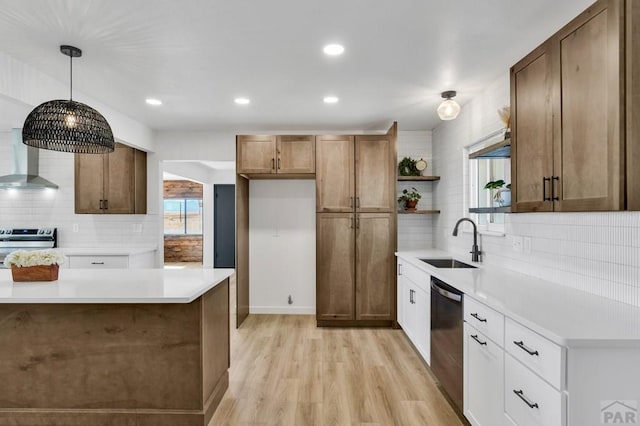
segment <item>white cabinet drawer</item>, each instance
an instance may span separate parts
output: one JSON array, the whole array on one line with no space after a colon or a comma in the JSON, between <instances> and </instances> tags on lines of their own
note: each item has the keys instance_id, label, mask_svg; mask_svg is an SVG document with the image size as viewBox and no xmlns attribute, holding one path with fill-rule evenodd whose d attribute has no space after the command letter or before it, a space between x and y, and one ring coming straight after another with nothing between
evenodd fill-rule
<instances>
[{"instance_id":1,"label":"white cabinet drawer","mask_svg":"<svg viewBox=\"0 0 640 426\"><path fill-rule=\"evenodd\" d=\"M563 418L564 406L562 394L525 367L507 353L505 357L505 410L509 417L519 426L564 426Z\"/></svg>"},{"instance_id":2,"label":"white cabinet drawer","mask_svg":"<svg viewBox=\"0 0 640 426\"><path fill-rule=\"evenodd\" d=\"M464 297L464 320L495 342L501 347L504 343L504 316L500 313L469 297Z\"/></svg>"},{"instance_id":3,"label":"white cabinet drawer","mask_svg":"<svg viewBox=\"0 0 640 426\"><path fill-rule=\"evenodd\" d=\"M113 256L68 256L69 268L80 269L107 269L128 268L129 265L128 256L124 255L115 255Z\"/></svg>"},{"instance_id":4,"label":"white cabinet drawer","mask_svg":"<svg viewBox=\"0 0 640 426\"><path fill-rule=\"evenodd\" d=\"M430 285L430 274L405 261L400 258L399 265L399 275L410 280L416 284L425 291L429 291Z\"/></svg>"},{"instance_id":5,"label":"white cabinet drawer","mask_svg":"<svg viewBox=\"0 0 640 426\"><path fill-rule=\"evenodd\" d=\"M563 363L562 348L531 330L508 318L506 318L505 334L505 349L516 358L533 371L546 380L558 390L562 390L562 371Z\"/></svg>"}]
</instances>

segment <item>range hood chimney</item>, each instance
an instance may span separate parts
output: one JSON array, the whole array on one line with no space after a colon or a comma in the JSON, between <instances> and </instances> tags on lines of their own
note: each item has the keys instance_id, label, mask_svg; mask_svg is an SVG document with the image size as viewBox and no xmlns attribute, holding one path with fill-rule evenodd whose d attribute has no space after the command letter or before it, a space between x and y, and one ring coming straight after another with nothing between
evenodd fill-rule
<instances>
[{"instance_id":1,"label":"range hood chimney","mask_svg":"<svg viewBox=\"0 0 640 426\"><path fill-rule=\"evenodd\" d=\"M0 189L40 189L49 188L58 189L57 185L39 176L39 149L22 144L22 133L21 129L12 129L11 140L12 150L11 154L12 164L12 174L8 175L0 176Z\"/></svg>"}]
</instances>

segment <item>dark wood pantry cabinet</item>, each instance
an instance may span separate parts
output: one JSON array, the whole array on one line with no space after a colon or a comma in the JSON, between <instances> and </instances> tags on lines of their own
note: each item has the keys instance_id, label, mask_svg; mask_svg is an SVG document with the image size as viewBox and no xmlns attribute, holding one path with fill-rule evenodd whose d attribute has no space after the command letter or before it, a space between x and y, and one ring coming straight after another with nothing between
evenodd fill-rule
<instances>
[{"instance_id":1,"label":"dark wood pantry cabinet","mask_svg":"<svg viewBox=\"0 0 640 426\"><path fill-rule=\"evenodd\" d=\"M338 136L318 136L316 148L316 198L317 202L316 265L316 313L318 325L381 325L395 320L395 286L396 206L395 193L396 171L396 124L384 135Z\"/></svg>"},{"instance_id":2,"label":"dark wood pantry cabinet","mask_svg":"<svg viewBox=\"0 0 640 426\"><path fill-rule=\"evenodd\" d=\"M145 152L136 149L116 142L114 152L107 154L75 154L75 214L146 214L147 200L147 157Z\"/></svg>"}]
</instances>

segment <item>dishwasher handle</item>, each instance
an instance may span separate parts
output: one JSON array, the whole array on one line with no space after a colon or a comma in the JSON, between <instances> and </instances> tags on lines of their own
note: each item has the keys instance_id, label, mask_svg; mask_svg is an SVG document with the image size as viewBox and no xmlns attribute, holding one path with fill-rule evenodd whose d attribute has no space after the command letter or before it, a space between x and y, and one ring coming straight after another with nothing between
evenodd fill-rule
<instances>
[{"instance_id":1,"label":"dishwasher handle","mask_svg":"<svg viewBox=\"0 0 640 426\"><path fill-rule=\"evenodd\" d=\"M439 280L435 279L432 276L431 283L431 289L437 292L442 296L455 302L460 303L462 302L462 295L444 288L439 284Z\"/></svg>"}]
</instances>

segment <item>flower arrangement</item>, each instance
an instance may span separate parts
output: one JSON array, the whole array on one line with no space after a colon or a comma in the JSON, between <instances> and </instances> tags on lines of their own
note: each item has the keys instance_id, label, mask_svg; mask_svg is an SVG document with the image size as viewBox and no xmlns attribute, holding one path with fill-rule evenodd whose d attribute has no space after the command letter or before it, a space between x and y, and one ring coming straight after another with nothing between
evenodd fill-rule
<instances>
[{"instance_id":1,"label":"flower arrangement","mask_svg":"<svg viewBox=\"0 0 640 426\"><path fill-rule=\"evenodd\" d=\"M56 250L34 250L33 251L19 250L13 252L5 257L4 264L7 268L11 268L12 264L18 267L26 267L44 265L61 265L64 261L64 256Z\"/></svg>"}]
</instances>

